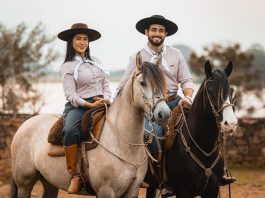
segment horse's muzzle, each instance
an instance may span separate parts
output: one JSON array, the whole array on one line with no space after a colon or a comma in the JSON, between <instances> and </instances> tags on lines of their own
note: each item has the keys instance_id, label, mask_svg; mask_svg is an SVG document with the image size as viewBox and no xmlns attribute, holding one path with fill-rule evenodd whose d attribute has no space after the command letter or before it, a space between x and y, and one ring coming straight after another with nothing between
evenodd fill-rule
<instances>
[{"instance_id":1,"label":"horse's muzzle","mask_svg":"<svg viewBox=\"0 0 265 198\"><path fill-rule=\"evenodd\" d=\"M156 122L160 125L164 125L167 122L171 115L171 111L165 101L163 101L159 102L156 106L156 109L155 107L153 114L154 112L154 117Z\"/></svg>"}]
</instances>

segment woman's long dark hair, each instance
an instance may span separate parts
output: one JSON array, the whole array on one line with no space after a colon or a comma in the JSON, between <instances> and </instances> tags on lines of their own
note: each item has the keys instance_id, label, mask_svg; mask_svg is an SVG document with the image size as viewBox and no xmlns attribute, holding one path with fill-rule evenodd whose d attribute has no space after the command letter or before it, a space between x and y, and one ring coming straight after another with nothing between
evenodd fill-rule
<instances>
[{"instance_id":1,"label":"woman's long dark hair","mask_svg":"<svg viewBox=\"0 0 265 198\"><path fill-rule=\"evenodd\" d=\"M72 45L73 37L76 35L73 35L67 42L66 53L64 63L68 61L72 61L73 59L76 55L76 53ZM85 58L91 60L92 60L90 55L90 51L89 44L85 52Z\"/></svg>"}]
</instances>

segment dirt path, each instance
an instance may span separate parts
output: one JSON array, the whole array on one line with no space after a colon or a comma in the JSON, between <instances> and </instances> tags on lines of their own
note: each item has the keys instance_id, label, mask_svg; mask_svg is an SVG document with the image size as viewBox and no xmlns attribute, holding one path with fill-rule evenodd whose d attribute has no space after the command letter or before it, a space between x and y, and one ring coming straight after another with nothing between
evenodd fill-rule
<instances>
[{"instance_id":1,"label":"dirt path","mask_svg":"<svg viewBox=\"0 0 265 198\"><path fill-rule=\"evenodd\" d=\"M232 190L232 198L265 198L265 169L260 170L254 169L233 169L232 174L239 180L231 186ZM0 198L8 198L9 187L8 183L10 172L10 168L7 168L10 163L9 161L1 162L0 160ZM37 184L34 188L31 197L36 198L40 198L42 194L42 188L40 184ZM58 198L81 198L86 196L68 195L67 192L61 191L60 190ZM228 198L228 187L221 187L221 198ZM140 190L139 198L145 198L145 188Z\"/></svg>"}]
</instances>

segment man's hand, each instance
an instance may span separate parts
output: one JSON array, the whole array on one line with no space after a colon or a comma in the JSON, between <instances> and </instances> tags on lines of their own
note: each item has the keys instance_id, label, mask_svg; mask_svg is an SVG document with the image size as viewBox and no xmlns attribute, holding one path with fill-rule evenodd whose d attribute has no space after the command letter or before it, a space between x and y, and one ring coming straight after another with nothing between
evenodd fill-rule
<instances>
[{"instance_id":1,"label":"man's hand","mask_svg":"<svg viewBox=\"0 0 265 198\"><path fill-rule=\"evenodd\" d=\"M192 98L188 96L186 96L180 100L179 104L183 106L190 107L191 107L192 103Z\"/></svg>"}]
</instances>

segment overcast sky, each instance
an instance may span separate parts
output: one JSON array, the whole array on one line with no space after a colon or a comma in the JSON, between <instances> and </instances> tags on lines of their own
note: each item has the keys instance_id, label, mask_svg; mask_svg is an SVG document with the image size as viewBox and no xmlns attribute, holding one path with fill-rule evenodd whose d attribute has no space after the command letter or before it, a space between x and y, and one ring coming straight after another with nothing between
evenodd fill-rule
<instances>
[{"instance_id":1,"label":"overcast sky","mask_svg":"<svg viewBox=\"0 0 265 198\"><path fill-rule=\"evenodd\" d=\"M91 43L91 55L97 56L110 70L123 69L127 66L128 60L131 55L139 50L147 41L146 37L136 31L135 26L136 22L141 19L156 14L160 14L173 21L179 26L179 31L174 35L167 38L165 42L170 45L175 44L186 44L200 54L203 47L215 43L220 43L239 42L244 49L248 48L253 44L258 43L265 47L265 0L130 0L65 0L0 0L0 22L9 28L13 28L19 23L24 22L31 27L35 26L38 22L42 22L45 26L48 35L57 35L59 32L69 28L73 23L80 22L87 23L90 27L99 31L102 35L101 39ZM54 63L54 68L59 68L64 57L65 43L57 39L53 46L63 55L58 62Z\"/></svg>"}]
</instances>

